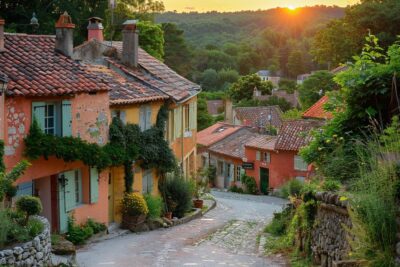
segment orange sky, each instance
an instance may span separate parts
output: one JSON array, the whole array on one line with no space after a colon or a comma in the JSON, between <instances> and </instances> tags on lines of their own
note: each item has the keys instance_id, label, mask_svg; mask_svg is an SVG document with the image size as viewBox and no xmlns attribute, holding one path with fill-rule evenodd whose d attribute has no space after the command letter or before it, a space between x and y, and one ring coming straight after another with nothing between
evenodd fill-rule
<instances>
[{"instance_id":1,"label":"orange sky","mask_svg":"<svg viewBox=\"0 0 400 267\"><path fill-rule=\"evenodd\" d=\"M176 10L179 12L186 12L195 11L202 12L214 10L221 11L231 11L250 10L267 9L277 7L295 7L319 5L333 5L344 6L354 4L359 2L359 0L163 0L167 11L171 11Z\"/></svg>"}]
</instances>

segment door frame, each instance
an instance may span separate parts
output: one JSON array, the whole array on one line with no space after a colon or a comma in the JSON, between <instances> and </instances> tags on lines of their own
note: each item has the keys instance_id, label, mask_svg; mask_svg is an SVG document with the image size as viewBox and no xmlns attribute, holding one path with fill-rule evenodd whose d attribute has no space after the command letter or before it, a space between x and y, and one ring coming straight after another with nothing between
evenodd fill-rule
<instances>
[{"instance_id":1,"label":"door frame","mask_svg":"<svg viewBox=\"0 0 400 267\"><path fill-rule=\"evenodd\" d=\"M260 192L267 195L268 194L269 186L269 179L270 177L269 172L269 168L266 168L260 167L259 173L260 181ZM264 188L263 187L264 182L262 181L265 180L266 180L266 188ZM261 175L264 173L267 175L265 176ZM264 189L266 190L264 191L263 189Z\"/></svg>"}]
</instances>

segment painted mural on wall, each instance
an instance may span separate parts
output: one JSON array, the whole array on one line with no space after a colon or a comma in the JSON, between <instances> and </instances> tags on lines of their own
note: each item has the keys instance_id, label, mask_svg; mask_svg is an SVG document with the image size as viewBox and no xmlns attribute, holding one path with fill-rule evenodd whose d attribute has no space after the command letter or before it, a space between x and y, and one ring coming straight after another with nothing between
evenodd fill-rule
<instances>
[{"instance_id":1,"label":"painted mural on wall","mask_svg":"<svg viewBox=\"0 0 400 267\"><path fill-rule=\"evenodd\" d=\"M26 119L26 115L23 110L21 105L17 105L15 99L9 99L6 103L6 117L7 127L6 125L7 141L5 147L5 154L6 156L10 155L14 155L17 149L23 142L23 140L27 132L26 125L25 127Z\"/></svg>"}]
</instances>

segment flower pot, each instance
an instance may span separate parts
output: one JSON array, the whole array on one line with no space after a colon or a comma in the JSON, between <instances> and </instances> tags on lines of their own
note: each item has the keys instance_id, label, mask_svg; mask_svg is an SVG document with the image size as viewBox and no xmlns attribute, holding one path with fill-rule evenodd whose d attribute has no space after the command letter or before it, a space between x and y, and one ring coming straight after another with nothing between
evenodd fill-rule
<instances>
[{"instance_id":1,"label":"flower pot","mask_svg":"<svg viewBox=\"0 0 400 267\"><path fill-rule=\"evenodd\" d=\"M146 218L146 215L137 215L133 216L131 215L123 214L122 217L122 227L125 229L134 229L136 226L141 224L145 222Z\"/></svg>"},{"instance_id":2,"label":"flower pot","mask_svg":"<svg viewBox=\"0 0 400 267\"><path fill-rule=\"evenodd\" d=\"M197 200L193 200L194 207L200 209L204 208L203 207L203 200L199 199L195 199Z\"/></svg>"},{"instance_id":3,"label":"flower pot","mask_svg":"<svg viewBox=\"0 0 400 267\"><path fill-rule=\"evenodd\" d=\"M164 215L164 217L170 220L172 220L172 212L166 212Z\"/></svg>"}]
</instances>

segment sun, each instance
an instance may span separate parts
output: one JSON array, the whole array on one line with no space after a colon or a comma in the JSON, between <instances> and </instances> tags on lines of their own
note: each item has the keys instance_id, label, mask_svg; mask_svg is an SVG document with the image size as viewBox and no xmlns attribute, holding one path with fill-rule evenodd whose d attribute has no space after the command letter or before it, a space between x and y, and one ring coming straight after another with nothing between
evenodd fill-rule
<instances>
[{"instance_id":1,"label":"sun","mask_svg":"<svg viewBox=\"0 0 400 267\"><path fill-rule=\"evenodd\" d=\"M287 8L292 11L293 11L297 8L296 7L292 5L288 5Z\"/></svg>"}]
</instances>

